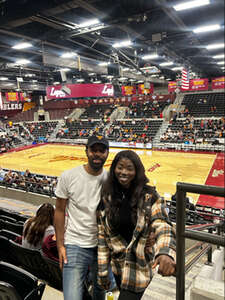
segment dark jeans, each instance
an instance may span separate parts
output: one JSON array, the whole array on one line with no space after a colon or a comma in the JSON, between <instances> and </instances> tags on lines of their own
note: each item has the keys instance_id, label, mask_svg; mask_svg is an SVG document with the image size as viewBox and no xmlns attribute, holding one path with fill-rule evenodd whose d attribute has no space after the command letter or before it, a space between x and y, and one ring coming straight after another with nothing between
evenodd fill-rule
<instances>
[{"instance_id":1,"label":"dark jeans","mask_svg":"<svg viewBox=\"0 0 225 300\"><path fill-rule=\"evenodd\" d=\"M120 290L120 294L118 300L140 300L142 297L144 292L138 293L133 292L126 290L120 289L121 284L121 280L120 276L118 276L114 274L115 279L117 284L118 289Z\"/></svg>"}]
</instances>

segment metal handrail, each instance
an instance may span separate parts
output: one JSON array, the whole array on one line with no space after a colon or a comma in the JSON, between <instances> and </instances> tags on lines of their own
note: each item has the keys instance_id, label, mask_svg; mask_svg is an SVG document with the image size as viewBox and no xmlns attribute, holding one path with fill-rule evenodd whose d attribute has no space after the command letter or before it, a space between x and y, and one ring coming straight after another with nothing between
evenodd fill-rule
<instances>
[{"instance_id":1,"label":"metal handrail","mask_svg":"<svg viewBox=\"0 0 225 300\"><path fill-rule=\"evenodd\" d=\"M210 250L211 246L208 244L203 244L202 249L199 250L196 255L187 262L186 261L185 268L185 273L187 273L191 268L194 264L195 263L204 255Z\"/></svg>"},{"instance_id":2,"label":"metal handrail","mask_svg":"<svg viewBox=\"0 0 225 300\"><path fill-rule=\"evenodd\" d=\"M177 189L176 193L177 197L176 214L176 231L177 253L177 257L176 280L176 300L185 300L185 242L185 238L190 238L196 240L202 241L222 246L225 246L225 242L222 237L207 233L203 232L199 232L195 230L185 229L185 221L186 207L184 199L186 198L186 193L189 192L199 194L203 194L224 197L225 193L225 189L220 187L200 185L191 184L187 183L183 183L177 182Z\"/></svg>"}]
</instances>

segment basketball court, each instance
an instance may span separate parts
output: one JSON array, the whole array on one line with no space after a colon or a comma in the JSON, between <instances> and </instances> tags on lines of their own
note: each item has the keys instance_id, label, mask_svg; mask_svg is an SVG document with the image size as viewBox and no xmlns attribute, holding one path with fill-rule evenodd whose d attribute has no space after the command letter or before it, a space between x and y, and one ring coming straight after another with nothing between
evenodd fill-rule
<instances>
[{"instance_id":1,"label":"basketball court","mask_svg":"<svg viewBox=\"0 0 225 300\"><path fill-rule=\"evenodd\" d=\"M197 184L207 184L211 185L224 186L224 154L215 154L182 152L141 150L136 150L140 157L145 167L147 175L152 185L156 186L157 190L166 200L170 200L171 196L176 192L176 182L183 182ZM24 171L28 169L33 173L56 176L59 176L63 171L87 162L84 146L45 144L43 145L3 154L0 157L0 166L3 168ZM196 194L188 194L195 204L199 199L198 203L224 209L224 198L218 197L200 196ZM117 152L123 150L122 148L112 149L111 147L108 159L104 167L108 170L114 157Z\"/></svg>"}]
</instances>

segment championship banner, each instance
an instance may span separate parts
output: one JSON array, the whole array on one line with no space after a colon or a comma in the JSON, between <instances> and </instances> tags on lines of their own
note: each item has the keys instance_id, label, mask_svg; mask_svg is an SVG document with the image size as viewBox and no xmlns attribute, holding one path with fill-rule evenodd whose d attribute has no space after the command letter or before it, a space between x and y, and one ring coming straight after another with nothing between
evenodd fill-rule
<instances>
[{"instance_id":1,"label":"championship banner","mask_svg":"<svg viewBox=\"0 0 225 300\"><path fill-rule=\"evenodd\" d=\"M123 96L136 95L136 87L134 86L122 86L122 94Z\"/></svg>"},{"instance_id":2,"label":"championship banner","mask_svg":"<svg viewBox=\"0 0 225 300\"><path fill-rule=\"evenodd\" d=\"M202 90L208 90L208 78L204 78L202 79L191 79L189 83L189 91Z\"/></svg>"},{"instance_id":3,"label":"championship banner","mask_svg":"<svg viewBox=\"0 0 225 300\"><path fill-rule=\"evenodd\" d=\"M152 84L150 84L150 89L148 89L144 88L144 84L139 84L138 87L138 94L140 95L144 95L153 94L154 92L154 85Z\"/></svg>"},{"instance_id":4,"label":"championship banner","mask_svg":"<svg viewBox=\"0 0 225 300\"><path fill-rule=\"evenodd\" d=\"M23 102L28 101L30 100L30 96L28 95L24 92L19 92L21 93L15 92L7 92L9 93L5 93L6 102L18 102L22 101Z\"/></svg>"},{"instance_id":5,"label":"championship banner","mask_svg":"<svg viewBox=\"0 0 225 300\"><path fill-rule=\"evenodd\" d=\"M67 85L47 86L46 88L46 92L47 100L58 99L76 98L97 97L114 97L114 88L112 84L65 84Z\"/></svg>"},{"instance_id":6,"label":"championship banner","mask_svg":"<svg viewBox=\"0 0 225 300\"><path fill-rule=\"evenodd\" d=\"M7 92L6 94L5 92L6 101L8 102L12 102L19 101L19 93L17 92Z\"/></svg>"},{"instance_id":7,"label":"championship banner","mask_svg":"<svg viewBox=\"0 0 225 300\"><path fill-rule=\"evenodd\" d=\"M170 81L168 84L168 91L169 93L174 92L175 92L175 91L177 87L177 82L175 81Z\"/></svg>"},{"instance_id":8,"label":"championship banner","mask_svg":"<svg viewBox=\"0 0 225 300\"><path fill-rule=\"evenodd\" d=\"M215 78L212 80L212 87L213 91L215 89L224 89L225 87L225 76L221 77Z\"/></svg>"}]
</instances>

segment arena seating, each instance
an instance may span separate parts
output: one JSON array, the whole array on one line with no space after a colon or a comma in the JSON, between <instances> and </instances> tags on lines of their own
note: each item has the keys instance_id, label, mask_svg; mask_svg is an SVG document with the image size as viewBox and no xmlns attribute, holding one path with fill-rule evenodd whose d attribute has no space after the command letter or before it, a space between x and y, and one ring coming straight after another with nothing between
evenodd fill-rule
<instances>
[{"instance_id":1,"label":"arena seating","mask_svg":"<svg viewBox=\"0 0 225 300\"><path fill-rule=\"evenodd\" d=\"M113 111L115 107L114 107L110 104L93 104L90 106L86 107L86 109L82 114L80 117L80 119L84 119L87 118L87 119L91 118L96 119L103 118L105 114L109 116Z\"/></svg>"},{"instance_id":2,"label":"arena seating","mask_svg":"<svg viewBox=\"0 0 225 300\"><path fill-rule=\"evenodd\" d=\"M0 288L0 293L1 291L0 297L2 300L2 295L6 296L6 294L8 298L5 298L10 300L14 299L10 298L12 294L12 288L13 286L14 295L19 295L21 300L25 299L28 300L37 300L41 299L45 288L45 284L43 283L38 283L38 279L31 274L24 270L20 268L5 262L0 262L0 280L10 285L8 289L9 294L7 295L7 290L7 289ZM15 299L20 299L18 298L14 298Z\"/></svg>"},{"instance_id":3,"label":"arena seating","mask_svg":"<svg viewBox=\"0 0 225 300\"><path fill-rule=\"evenodd\" d=\"M184 143L185 141L189 141L193 144L201 143L206 142L210 144L214 144L217 139L221 138L225 138L224 124L224 120L221 118L208 119L208 118L183 118L179 119L176 119L176 121L171 123L162 137L161 136L161 141L169 143Z\"/></svg>"},{"instance_id":4,"label":"arena seating","mask_svg":"<svg viewBox=\"0 0 225 300\"><path fill-rule=\"evenodd\" d=\"M225 98L225 94L223 93L205 93L203 94L200 93L196 94L191 94L185 95L182 105L184 105L188 108L189 112L189 113L195 117L213 117L224 116Z\"/></svg>"},{"instance_id":5,"label":"arena seating","mask_svg":"<svg viewBox=\"0 0 225 300\"><path fill-rule=\"evenodd\" d=\"M162 123L162 120L146 120L142 119L136 120L138 119L134 120L118 120L113 122L108 131L109 131L108 137L110 140L125 141L139 142L143 142L146 137L147 137L148 141L151 141L154 137L160 127Z\"/></svg>"},{"instance_id":6,"label":"arena seating","mask_svg":"<svg viewBox=\"0 0 225 300\"><path fill-rule=\"evenodd\" d=\"M41 137L45 138L49 137L54 130L56 126L57 122L55 121L51 121L49 122L36 122L26 123L24 124L29 131L34 137L35 139L39 139Z\"/></svg>"}]
</instances>

